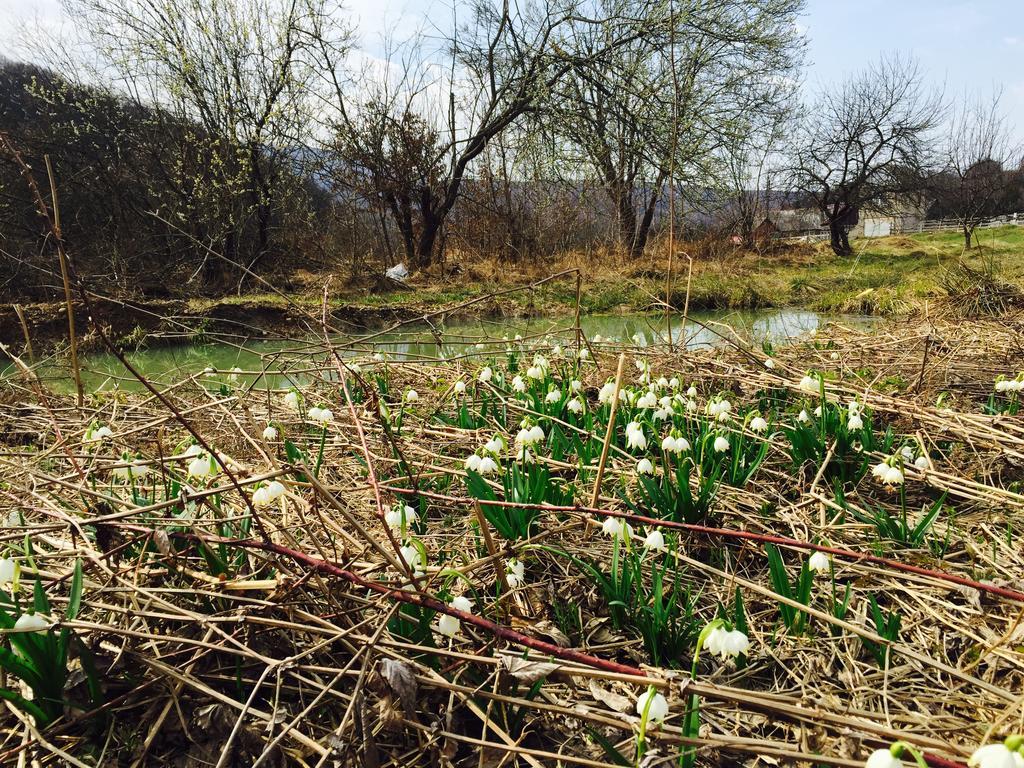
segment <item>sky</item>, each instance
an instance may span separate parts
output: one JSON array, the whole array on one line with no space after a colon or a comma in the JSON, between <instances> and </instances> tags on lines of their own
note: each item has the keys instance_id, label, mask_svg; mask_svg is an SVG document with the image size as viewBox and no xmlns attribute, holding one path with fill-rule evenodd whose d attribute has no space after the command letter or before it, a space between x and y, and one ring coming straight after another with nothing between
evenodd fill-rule
<instances>
[{"instance_id":1,"label":"sky","mask_svg":"<svg viewBox=\"0 0 1024 768\"><path fill-rule=\"evenodd\" d=\"M799 24L808 41L808 64L805 74L806 85L813 90L859 70L883 54L898 53L916 56L928 79L953 99L967 91L987 98L996 90L1002 91L1002 107L1018 141L1024 144L1024 0L809 0ZM347 0L345 4L357 23L361 47L372 56L381 50L380 40L385 31L400 37L417 29L430 26L433 14L451 18L448 0ZM16 44L21 23L39 24L48 29L60 29L63 18L59 0L0 0L0 54L20 59Z\"/></svg>"}]
</instances>

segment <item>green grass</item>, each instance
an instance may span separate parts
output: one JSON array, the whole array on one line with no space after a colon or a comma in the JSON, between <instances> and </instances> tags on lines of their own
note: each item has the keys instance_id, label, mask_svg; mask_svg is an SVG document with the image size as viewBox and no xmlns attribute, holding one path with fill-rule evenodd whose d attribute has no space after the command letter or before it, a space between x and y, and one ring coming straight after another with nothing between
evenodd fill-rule
<instances>
[{"instance_id":1,"label":"green grass","mask_svg":"<svg viewBox=\"0 0 1024 768\"><path fill-rule=\"evenodd\" d=\"M979 230L980 245L964 253L962 236L957 231L853 240L854 256L836 257L826 243L798 246L772 253L735 252L717 260L695 260L689 300L690 309L751 309L769 307L804 307L822 312L891 315L905 314L925 301L943 298L943 274L962 260L973 269L993 270L999 279L1024 287L1024 226ZM351 288L331 297L332 308L374 310L400 308L422 313L451 306L516 285L525 285L582 262L585 275L580 305L584 314L650 310L664 300L666 260L658 245L644 259L632 264L570 258L551 262L544 272L488 263L453 278L416 277L408 290L375 291ZM556 314L575 305L575 282L571 277L530 290L503 295L476 305L480 313L523 314ZM280 305L284 299L272 293L225 298L212 303L265 303L266 307ZM686 297L686 270L677 259L671 303L681 309ZM321 294L316 290L293 296L299 305L320 307ZM481 280L475 273L489 275Z\"/></svg>"}]
</instances>

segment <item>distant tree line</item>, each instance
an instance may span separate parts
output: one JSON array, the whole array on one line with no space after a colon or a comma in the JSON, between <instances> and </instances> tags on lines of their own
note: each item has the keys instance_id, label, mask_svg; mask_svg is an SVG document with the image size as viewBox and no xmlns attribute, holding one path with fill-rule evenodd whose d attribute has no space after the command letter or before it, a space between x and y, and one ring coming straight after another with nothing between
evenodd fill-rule
<instances>
[{"instance_id":1,"label":"distant tree line","mask_svg":"<svg viewBox=\"0 0 1024 768\"><path fill-rule=\"evenodd\" d=\"M301 270L337 272L358 281L402 260L415 270L450 270L467 255L519 261L604 249L639 259L670 223L677 231L705 227L752 244L778 193L819 211L838 253L849 253L848 224L859 209L891 210L912 197L928 197L930 212L962 221L967 245L979 220L1020 205L1022 173L996 100L952 108L925 87L914 63L888 58L801 108L799 86L804 43L796 23L805 0L467 0L457 5L450 30L391 43L381 59L356 56L346 14L330 0L65 0L87 55L60 41L48 41L48 67L0 61L0 128L38 172L48 154L56 171L65 235L78 272L104 291L155 296L259 290L262 279L282 288ZM0 299L48 298L57 285L51 245L11 157L0 157Z\"/></svg>"}]
</instances>

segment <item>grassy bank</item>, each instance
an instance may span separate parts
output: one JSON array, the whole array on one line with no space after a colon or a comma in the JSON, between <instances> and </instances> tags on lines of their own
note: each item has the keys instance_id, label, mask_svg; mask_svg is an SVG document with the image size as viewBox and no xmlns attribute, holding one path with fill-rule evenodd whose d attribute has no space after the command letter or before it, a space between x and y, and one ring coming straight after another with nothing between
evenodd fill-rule
<instances>
[{"instance_id":1,"label":"grassy bank","mask_svg":"<svg viewBox=\"0 0 1024 768\"><path fill-rule=\"evenodd\" d=\"M1024 228L1008 227L980 231L981 246L964 253L962 237L956 231L855 240L855 256L838 258L825 244L795 244L764 254L735 249L720 257L695 259L690 294L691 309L751 308L795 306L827 312L903 315L926 300L945 298L947 274L962 261L974 270L990 271L1013 285L1024 286ZM337 304L357 307L427 309L456 304L482 294L497 292L515 284L526 284L565 269L579 268L583 274L582 308L586 312L642 311L653 308L664 299L667 262L663 250L640 261L629 261L604 254L580 254L541 264L512 266L495 262L471 263L453 277L414 277L411 290L347 291L336 298ZM483 304L482 309L511 313L556 312L575 303L575 284L571 278L524 293L507 295ZM686 294L686 263L676 260L672 303L681 309ZM318 304L321 294L312 292L298 300ZM266 301L281 301L268 295Z\"/></svg>"}]
</instances>

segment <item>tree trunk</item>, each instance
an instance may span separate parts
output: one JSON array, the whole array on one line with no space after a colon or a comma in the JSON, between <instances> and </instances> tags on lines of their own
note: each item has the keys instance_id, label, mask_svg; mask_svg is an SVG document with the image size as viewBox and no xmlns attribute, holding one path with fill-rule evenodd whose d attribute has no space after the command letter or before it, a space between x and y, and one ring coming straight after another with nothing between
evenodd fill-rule
<instances>
[{"instance_id":1,"label":"tree trunk","mask_svg":"<svg viewBox=\"0 0 1024 768\"><path fill-rule=\"evenodd\" d=\"M443 219L431 213L424 212L422 227L416 246L416 251L413 263L416 268L421 269L428 268L433 263L435 252L435 246Z\"/></svg>"},{"instance_id":2,"label":"tree trunk","mask_svg":"<svg viewBox=\"0 0 1024 768\"><path fill-rule=\"evenodd\" d=\"M853 252L848 239L848 228L834 219L829 220L830 242L833 252L839 256L847 256L852 254Z\"/></svg>"},{"instance_id":3,"label":"tree trunk","mask_svg":"<svg viewBox=\"0 0 1024 768\"><path fill-rule=\"evenodd\" d=\"M963 232L965 239L965 249L970 250L972 246L973 229L965 225L963 228Z\"/></svg>"}]
</instances>

